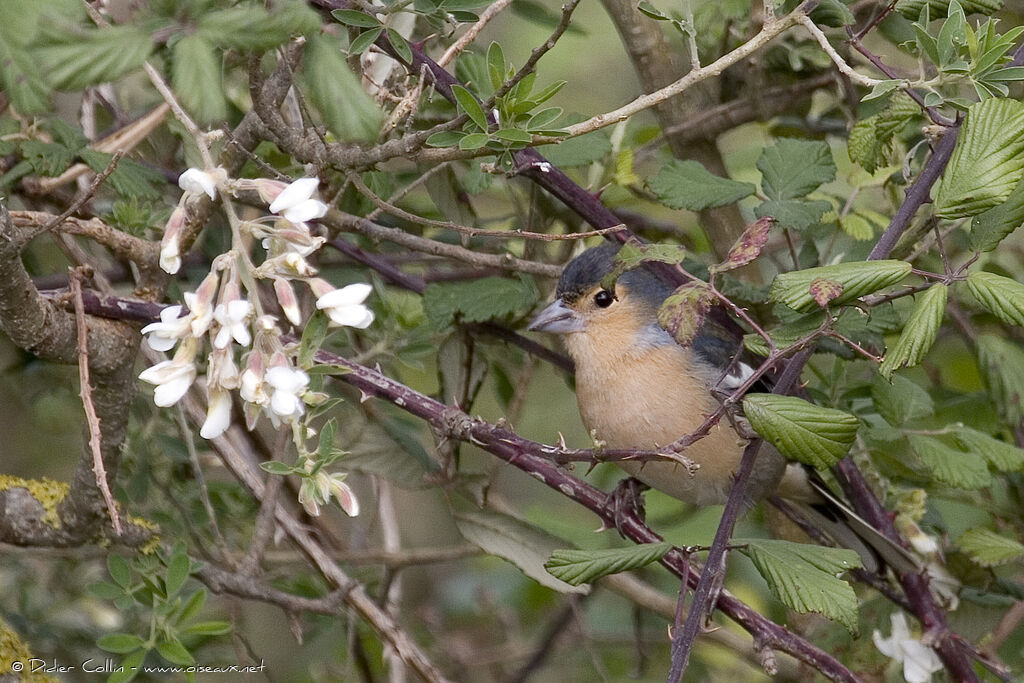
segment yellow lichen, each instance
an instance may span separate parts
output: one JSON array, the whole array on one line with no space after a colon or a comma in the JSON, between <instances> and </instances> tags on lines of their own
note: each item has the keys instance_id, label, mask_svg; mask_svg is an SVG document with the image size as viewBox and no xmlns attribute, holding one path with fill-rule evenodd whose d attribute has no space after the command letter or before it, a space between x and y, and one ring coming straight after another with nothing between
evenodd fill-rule
<instances>
[{"instance_id":1,"label":"yellow lichen","mask_svg":"<svg viewBox=\"0 0 1024 683\"><path fill-rule=\"evenodd\" d=\"M139 550L142 554L149 555L156 551L160 547L159 526L155 523L145 518L127 515L127 523L152 531L153 535Z\"/></svg>"},{"instance_id":2,"label":"yellow lichen","mask_svg":"<svg viewBox=\"0 0 1024 683\"><path fill-rule=\"evenodd\" d=\"M35 479L26 479L10 475L0 474L0 490L6 490L12 488L24 488L37 500L41 503L44 508L45 512L41 520L56 529L61 527L61 523L57 508L58 504L65 498L69 490L69 485L65 482L58 481L47 478Z\"/></svg>"},{"instance_id":3,"label":"yellow lichen","mask_svg":"<svg viewBox=\"0 0 1024 683\"><path fill-rule=\"evenodd\" d=\"M30 661L34 657L28 646L14 630L2 620L0 620L0 677L14 673L17 680L37 683L56 681L53 677L31 672Z\"/></svg>"}]
</instances>

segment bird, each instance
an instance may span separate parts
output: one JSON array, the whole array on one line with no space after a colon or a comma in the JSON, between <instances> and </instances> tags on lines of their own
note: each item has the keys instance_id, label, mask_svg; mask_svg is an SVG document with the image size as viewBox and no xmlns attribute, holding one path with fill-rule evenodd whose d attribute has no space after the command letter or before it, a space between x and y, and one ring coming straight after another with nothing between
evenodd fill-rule
<instances>
[{"instance_id":1,"label":"bird","mask_svg":"<svg viewBox=\"0 0 1024 683\"><path fill-rule=\"evenodd\" d=\"M696 430L721 404L716 395L730 394L750 377L754 370L741 359L742 343L737 334L711 316L706 316L690 345L681 345L658 322L658 309L675 288L655 270L643 264L618 276L612 289L603 288L602 281L612 271L620 246L608 242L582 252L565 266L558 281L554 301L532 319L527 330L560 335L575 366L575 388L581 419L594 438L614 449L659 449ZM900 571L916 571L920 564L908 551L879 533L845 504L810 467L788 461L773 446L762 445L745 492L747 508L772 495L788 501L836 543L857 551L868 569L876 570L887 564ZM683 464L668 460L622 461L615 463L640 482L694 506L725 504L747 440L736 431L737 421L723 418L702 438L686 448L682 455L700 467L691 473Z\"/></svg>"}]
</instances>

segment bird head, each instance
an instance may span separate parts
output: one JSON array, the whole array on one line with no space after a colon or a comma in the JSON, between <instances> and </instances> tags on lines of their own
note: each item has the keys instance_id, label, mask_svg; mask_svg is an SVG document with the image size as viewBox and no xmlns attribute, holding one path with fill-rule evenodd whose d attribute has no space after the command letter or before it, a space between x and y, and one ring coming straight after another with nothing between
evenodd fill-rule
<instances>
[{"instance_id":1,"label":"bird head","mask_svg":"<svg viewBox=\"0 0 1024 683\"><path fill-rule=\"evenodd\" d=\"M672 287L644 266L626 272L616 280L613 291L603 288L601 282L612 269L619 246L608 243L585 251L567 264L559 280L556 291L556 299L532 320L528 330L598 338L609 344L619 343L632 345L671 342L671 337L658 325L657 313L662 301L672 292Z\"/></svg>"}]
</instances>

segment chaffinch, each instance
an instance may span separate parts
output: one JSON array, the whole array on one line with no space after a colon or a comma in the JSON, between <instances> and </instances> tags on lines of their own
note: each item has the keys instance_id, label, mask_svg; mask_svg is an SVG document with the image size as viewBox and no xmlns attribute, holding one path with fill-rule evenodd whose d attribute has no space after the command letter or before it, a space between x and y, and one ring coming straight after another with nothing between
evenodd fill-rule
<instances>
[{"instance_id":1,"label":"chaffinch","mask_svg":"<svg viewBox=\"0 0 1024 683\"><path fill-rule=\"evenodd\" d=\"M708 316L690 347L681 346L658 322L658 308L674 287L645 265L623 273L616 281L613 292L602 288L601 281L612 269L619 246L608 243L583 252L566 265L559 280L555 300L531 321L529 330L560 334L576 366L576 394L584 426L611 448L658 449L695 430L720 404L714 393L729 394L750 376L751 366L737 360L743 347L740 338ZM868 568L878 568L876 553L901 572L918 566L916 561L903 549L882 536L834 496L814 472L797 463L788 463L777 450L765 443L760 450L746 493L750 504L774 494L796 504L806 517L835 541L859 552ZM623 462L616 464L646 484L680 500L699 506L725 503L746 442L736 432L730 419L721 419L706 436L688 447L683 454L700 467L691 477L683 466L669 461Z\"/></svg>"}]
</instances>

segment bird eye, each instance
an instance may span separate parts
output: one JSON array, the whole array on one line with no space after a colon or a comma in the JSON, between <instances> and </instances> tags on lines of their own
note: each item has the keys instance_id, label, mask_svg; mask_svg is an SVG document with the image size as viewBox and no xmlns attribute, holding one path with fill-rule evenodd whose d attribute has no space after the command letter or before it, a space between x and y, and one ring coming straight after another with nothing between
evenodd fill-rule
<instances>
[{"instance_id":1,"label":"bird eye","mask_svg":"<svg viewBox=\"0 0 1024 683\"><path fill-rule=\"evenodd\" d=\"M594 295L594 304L601 308L606 308L610 306L615 299L614 295L607 290L602 289Z\"/></svg>"}]
</instances>

